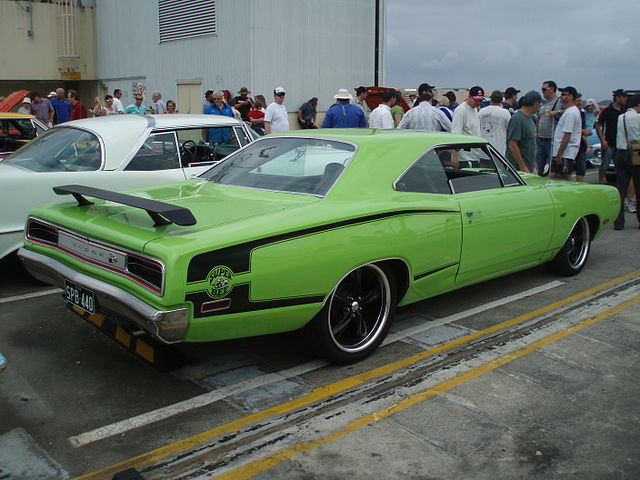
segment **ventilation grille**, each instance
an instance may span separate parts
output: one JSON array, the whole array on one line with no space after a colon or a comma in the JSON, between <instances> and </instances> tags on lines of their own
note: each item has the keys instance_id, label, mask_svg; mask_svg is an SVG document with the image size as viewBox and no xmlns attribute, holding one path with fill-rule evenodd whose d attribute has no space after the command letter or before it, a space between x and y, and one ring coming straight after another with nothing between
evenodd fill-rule
<instances>
[{"instance_id":1,"label":"ventilation grille","mask_svg":"<svg viewBox=\"0 0 640 480\"><path fill-rule=\"evenodd\" d=\"M217 21L215 4L215 0L158 0L159 22L159 35L160 43L208 35L212 35L217 33Z\"/></svg>"}]
</instances>

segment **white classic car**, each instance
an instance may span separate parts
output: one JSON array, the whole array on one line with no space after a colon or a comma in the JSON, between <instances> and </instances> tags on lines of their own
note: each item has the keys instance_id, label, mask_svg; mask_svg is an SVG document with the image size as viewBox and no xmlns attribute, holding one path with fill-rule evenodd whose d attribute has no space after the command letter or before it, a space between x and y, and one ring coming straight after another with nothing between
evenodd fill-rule
<instances>
[{"instance_id":1,"label":"white classic car","mask_svg":"<svg viewBox=\"0 0 640 480\"><path fill-rule=\"evenodd\" d=\"M257 135L244 124L232 118L218 115L176 115L121 115L79 120L62 124L51 129L0 162L0 259L12 254L22 245L23 230L27 213L37 205L69 200L55 194L52 187L68 184L77 184L119 191L177 182L200 173L229 154L254 140Z\"/></svg>"}]
</instances>

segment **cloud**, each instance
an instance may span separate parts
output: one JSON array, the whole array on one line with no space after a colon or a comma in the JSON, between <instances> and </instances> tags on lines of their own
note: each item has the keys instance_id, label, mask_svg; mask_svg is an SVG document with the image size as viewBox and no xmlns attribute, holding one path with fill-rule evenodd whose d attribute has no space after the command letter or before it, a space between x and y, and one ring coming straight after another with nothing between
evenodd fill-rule
<instances>
[{"instance_id":1,"label":"cloud","mask_svg":"<svg viewBox=\"0 0 640 480\"><path fill-rule=\"evenodd\" d=\"M542 80L553 79L560 84L572 84L591 97L606 98L614 88L640 88L640 65L634 59L634 45L640 44L640 31L637 27L637 0L616 0L614 9L593 0L578 0L523 2L508 0L487 0L482 3L482 12L478 13L478 3L470 0L457 0L453 2L425 2L421 0L386 0L386 84L406 88L427 80L441 86L468 86L479 83L487 89L513 85L524 91L539 88Z\"/></svg>"}]
</instances>

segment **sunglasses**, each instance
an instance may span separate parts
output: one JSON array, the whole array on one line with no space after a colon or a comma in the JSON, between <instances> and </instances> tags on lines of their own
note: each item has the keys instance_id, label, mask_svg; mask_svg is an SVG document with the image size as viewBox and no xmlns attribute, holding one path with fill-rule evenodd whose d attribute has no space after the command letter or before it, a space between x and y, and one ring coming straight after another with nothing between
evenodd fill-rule
<instances>
[{"instance_id":1,"label":"sunglasses","mask_svg":"<svg viewBox=\"0 0 640 480\"><path fill-rule=\"evenodd\" d=\"M543 92L548 90L548 88L547 87L543 87L542 86L541 91L543 91Z\"/></svg>"}]
</instances>

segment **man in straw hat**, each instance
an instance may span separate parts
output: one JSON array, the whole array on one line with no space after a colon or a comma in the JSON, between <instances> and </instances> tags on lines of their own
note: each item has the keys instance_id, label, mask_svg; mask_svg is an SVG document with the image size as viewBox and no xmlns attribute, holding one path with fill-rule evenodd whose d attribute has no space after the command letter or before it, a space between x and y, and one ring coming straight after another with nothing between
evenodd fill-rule
<instances>
[{"instance_id":1,"label":"man in straw hat","mask_svg":"<svg viewBox=\"0 0 640 480\"><path fill-rule=\"evenodd\" d=\"M349 103L354 97L345 89L340 89L334 96L336 103L326 112L322 128L366 128L366 120L364 112L359 106Z\"/></svg>"}]
</instances>

